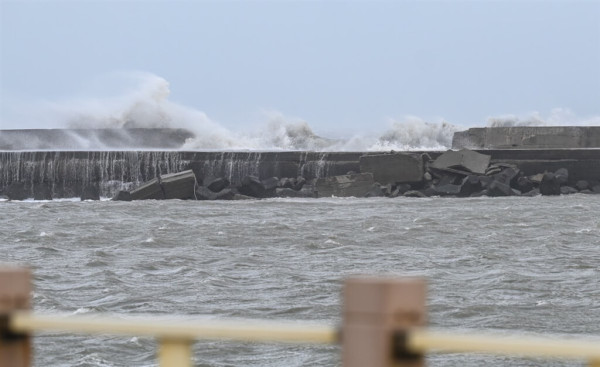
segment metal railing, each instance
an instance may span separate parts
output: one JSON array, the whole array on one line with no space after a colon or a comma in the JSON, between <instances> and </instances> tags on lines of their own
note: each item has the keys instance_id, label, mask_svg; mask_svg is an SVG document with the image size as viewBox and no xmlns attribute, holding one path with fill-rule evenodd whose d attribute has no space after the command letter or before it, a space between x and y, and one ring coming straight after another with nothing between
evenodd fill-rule
<instances>
[{"instance_id":1,"label":"metal railing","mask_svg":"<svg viewBox=\"0 0 600 367\"><path fill-rule=\"evenodd\" d=\"M474 353L583 360L595 367L600 367L600 339L578 338L560 339L537 336L501 336L486 334L432 331L424 328L426 319L425 294L426 283L421 279L353 278L346 280L344 287L343 325L339 328L321 325L301 325L292 322L189 320L126 319L113 316L93 315L60 316L30 313L30 291L29 270L16 269L0 269L0 367L22 367L31 365L31 334L37 331L49 331L91 334L112 334L154 337L159 340L158 359L160 366L191 366L192 347L193 341L203 339L225 339L235 341L342 344L342 362L344 367L424 366L424 355L428 352L455 353Z\"/></svg>"}]
</instances>

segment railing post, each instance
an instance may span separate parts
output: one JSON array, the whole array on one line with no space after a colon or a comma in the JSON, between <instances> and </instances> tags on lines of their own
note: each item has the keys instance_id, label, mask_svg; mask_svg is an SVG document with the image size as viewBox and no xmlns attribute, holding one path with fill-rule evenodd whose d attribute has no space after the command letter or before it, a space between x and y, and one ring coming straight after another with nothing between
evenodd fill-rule
<instances>
[{"instance_id":1,"label":"railing post","mask_svg":"<svg viewBox=\"0 0 600 367\"><path fill-rule=\"evenodd\" d=\"M183 339L176 339L167 338L159 340L159 349L158 353L159 365L161 367L192 367L191 359L192 357L191 348L191 340Z\"/></svg>"},{"instance_id":2,"label":"railing post","mask_svg":"<svg viewBox=\"0 0 600 367\"><path fill-rule=\"evenodd\" d=\"M25 334L17 334L13 332L9 328L11 313L15 311L30 309L31 277L29 269L9 267L4 267L0 269L0 366L5 367L29 367L31 364L31 343L30 336Z\"/></svg>"},{"instance_id":3,"label":"railing post","mask_svg":"<svg viewBox=\"0 0 600 367\"><path fill-rule=\"evenodd\" d=\"M411 353L403 348L407 337L407 333L410 328L425 326L426 320L426 282L421 279L362 278L350 278L345 281L343 296L342 361L343 367L390 367L394 366L411 367L419 367L425 365L423 356Z\"/></svg>"}]
</instances>

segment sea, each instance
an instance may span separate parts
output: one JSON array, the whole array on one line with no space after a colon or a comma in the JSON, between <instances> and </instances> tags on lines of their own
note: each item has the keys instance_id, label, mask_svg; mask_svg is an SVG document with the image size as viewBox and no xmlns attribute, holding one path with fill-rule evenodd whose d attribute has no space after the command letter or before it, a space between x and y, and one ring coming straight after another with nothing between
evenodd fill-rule
<instances>
[{"instance_id":1,"label":"sea","mask_svg":"<svg viewBox=\"0 0 600 367\"><path fill-rule=\"evenodd\" d=\"M125 318L134 317L193 319L252 319L338 326L341 322L341 294L343 279L355 275L417 276L427 278L429 326L439 330L480 331L502 335L541 334L566 338L600 336L600 195L575 195L553 197L457 198L366 198L274 199L222 202L169 200L128 202L63 200L47 201L0 201L0 262L31 267L34 275L33 307L36 312L74 315L103 313ZM157 366L155 339L113 335L95 336L40 332L34 337L34 366ZM340 366L340 347L330 345L246 343L213 340L194 343L194 366ZM428 354L428 366L584 366L584 361L527 359L476 354Z\"/></svg>"}]
</instances>

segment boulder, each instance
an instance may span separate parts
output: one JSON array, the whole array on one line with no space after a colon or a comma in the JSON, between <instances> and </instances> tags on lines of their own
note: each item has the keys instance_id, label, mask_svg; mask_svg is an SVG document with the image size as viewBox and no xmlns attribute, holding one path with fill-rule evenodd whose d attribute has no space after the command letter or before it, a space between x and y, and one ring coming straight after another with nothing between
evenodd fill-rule
<instances>
[{"instance_id":1,"label":"boulder","mask_svg":"<svg viewBox=\"0 0 600 367\"><path fill-rule=\"evenodd\" d=\"M25 200L28 196L26 192L24 183L22 182L12 182L4 191L4 195L6 195L9 199L10 200Z\"/></svg>"},{"instance_id":2,"label":"boulder","mask_svg":"<svg viewBox=\"0 0 600 367\"><path fill-rule=\"evenodd\" d=\"M294 185L292 188L297 191L301 190L306 183L306 179L304 177L300 176L295 180Z\"/></svg>"},{"instance_id":3,"label":"boulder","mask_svg":"<svg viewBox=\"0 0 600 367\"><path fill-rule=\"evenodd\" d=\"M213 179L205 180L204 182L204 186L208 188L210 190L216 193L217 193L229 187L230 186L230 182L228 179L224 178L211 178Z\"/></svg>"},{"instance_id":4,"label":"boulder","mask_svg":"<svg viewBox=\"0 0 600 367\"><path fill-rule=\"evenodd\" d=\"M589 182L585 180L580 180L576 183L575 187L580 191L586 190L590 188Z\"/></svg>"},{"instance_id":5,"label":"boulder","mask_svg":"<svg viewBox=\"0 0 600 367\"><path fill-rule=\"evenodd\" d=\"M278 188L277 187L275 196L282 198L306 198L313 197L312 193L305 191L297 191L290 188Z\"/></svg>"},{"instance_id":6,"label":"boulder","mask_svg":"<svg viewBox=\"0 0 600 367\"><path fill-rule=\"evenodd\" d=\"M423 193L419 191L413 190L409 190L402 195L405 197L409 197L424 198L429 197Z\"/></svg>"},{"instance_id":7,"label":"boulder","mask_svg":"<svg viewBox=\"0 0 600 367\"><path fill-rule=\"evenodd\" d=\"M572 187L568 186L561 186L560 188L560 192L562 195L566 195L578 193L578 190Z\"/></svg>"},{"instance_id":8,"label":"boulder","mask_svg":"<svg viewBox=\"0 0 600 367\"><path fill-rule=\"evenodd\" d=\"M129 191L121 190L112 198L112 201L132 201L132 197L130 192Z\"/></svg>"},{"instance_id":9,"label":"boulder","mask_svg":"<svg viewBox=\"0 0 600 367\"><path fill-rule=\"evenodd\" d=\"M266 197L270 197L275 196L275 191L278 186L279 188L279 178L275 177L271 177L261 181L265 189L265 192L264 196Z\"/></svg>"},{"instance_id":10,"label":"boulder","mask_svg":"<svg viewBox=\"0 0 600 367\"><path fill-rule=\"evenodd\" d=\"M492 176L494 180L511 187L517 187L518 183L518 179L520 171L516 168L509 167L504 169L499 173Z\"/></svg>"},{"instance_id":11,"label":"boulder","mask_svg":"<svg viewBox=\"0 0 600 367\"><path fill-rule=\"evenodd\" d=\"M361 173L372 173L373 179L381 184L410 183L422 182L424 173L423 160L421 156L417 155L401 153L394 153L392 154L372 154L364 155L359 158L360 170Z\"/></svg>"},{"instance_id":12,"label":"boulder","mask_svg":"<svg viewBox=\"0 0 600 367\"><path fill-rule=\"evenodd\" d=\"M293 189L293 188L295 184L295 180L292 178L281 178L279 182L278 187L283 188Z\"/></svg>"},{"instance_id":13,"label":"boulder","mask_svg":"<svg viewBox=\"0 0 600 367\"><path fill-rule=\"evenodd\" d=\"M160 177L160 181L164 194L164 199L180 199L184 200L189 199L194 199L194 190L196 182L196 178L192 170L189 170L181 172L163 175Z\"/></svg>"},{"instance_id":14,"label":"boulder","mask_svg":"<svg viewBox=\"0 0 600 367\"><path fill-rule=\"evenodd\" d=\"M318 197L329 197L333 196L342 197L363 197L371 190L372 186L375 182L371 173L360 173L362 174L334 176L323 178L318 178L315 182L315 187Z\"/></svg>"},{"instance_id":15,"label":"boulder","mask_svg":"<svg viewBox=\"0 0 600 367\"><path fill-rule=\"evenodd\" d=\"M256 198L249 196L241 194L235 194L233 198L231 199L236 201L239 200L252 200Z\"/></svg>"},{"instance_id":16,"label":"boulder","mask_svg":"<svg viewBox=\"0 0 600 367\"><path fill-rule=\"evenodd\" d=\"M554 173L555 177L555 178L561 186L566 184L568 182L569 174L567 169L565 168L560 168Z\"/></svg>"},{"instance_id":17,"label":"boulder","mask_svg":"<svg viewBox=\"0 0 600 367\"><path fill-rule=\"evenodd\" d=\"M539 188L541 195L560 195L560 184L553 173L545 173L540 183Z\"/></svg>"},{"instance_id":18,"label":"boulder","mask_svg":"<svg viewBox=\"0 0 600 367\"><path fill-rule=\"evenodd\" d=\"M198 200L216 200L217 198L217 193L215 193L206 187L204 186L197 186L195 189L195 198Z\"/></svg>"},{"instance_id":19,"label":"boulder","mask_svg":"<svg viewBox=\"0 0 600 367\"><path fill-rule=\"evenodd\" d=\"M481 154L467 149L463 149L459 151L448 151L439 156L436 160L431 163L430 167L437 169L455 169L480 174L484 174L490 162L490 155Z\"/></svg>"},{"instance_id":20,"label":"boulder","mask_svg":"<svg viewBox=\"0 0 600 367\"><path fill-rule=\"evenodd\" d=\"M513 192L512 188L508 185L504 184L503 182L494 180L488 185L487 190L487 195L493 197L508 196L512 196Z\"/></svg>"},{"instance_id":21,"label":"boulder","mask_svg":"<svg viewBox=\"0 0 600 367\"><path fill-rule=\"evenodd\" d=\"M460 185L450 184L444 184L446 185L434 186L433 188L435 191L435 195L443 196L454 195L458 195L460 192L461 187Z\"/></svg>"},{"instance_id":22,"label":"boulder","mask_svg":"<svg viewBox=\"0 0 600 367\"><path fill-rule=\"evenodd\" d=\"M33 186L34 201L35 200L52 200L52 187L50 183L45 182L43 183L38 183Z\"/></svg>"},{"instance_id":23,"label":"boulder","mask_svg":"<svg viewBox=\"0 0 600 367\"><path fill-rule=\"evenodd\" d=\"M139 187L131 191L131 200L146 200L150 199L161 200L165 198L165 197L159 178L155 178L145 183Z\"/></svg>"},{"instance_id":24,"label":"boulder","mask_svg":"<svg viewBox=\"0 0 600 367\"><path fill-rule=\"evenodd\" d=\"M369 191L364 196L368 198L373 197L385 197L386 195L384 189L379 183L375 182L371 187Z\"/></svg>"},{"instance_id":25,"label":"boulder","mask_svg":"<svg viewBox=\"0 0 600 367\"><path fill-rule=\"evenodd\" d=\"M521 195L527 197L532 197L540 195L540 192L538 188L535 188L527 192L525 192Z\"/></svg>"},{"instance_id":26,"label":"boulder","mask_svg":"<svg viewBox=\"0 0 600 367\"><path fill-rule=\"evenodd\" d=\"M226 188L222 190L215 194L214 199L217 200L233 200L236 194L237 193L233 190L229 188Z\"/></svg>"},{"instance_id":27,"label":"boulder","mask_svg":"<svg viewBox=\"0 0 600 367\"><path fill-rule=\"evenodd\" d=\"M459 187L460 187L459 191L458 196L463 197L469 197L475 193L483 190L483 186L479 176L473 175L469 175L463 179Z\"/></svg>"},{"instance_id":28,"label":"boulder","mask_svg":"<svg viewBox=\"0 0 600 367\"><path fill-rule=\"evenodd\" d=\"M88 184L83 187L80 198L81 201L90 200L100 200L100 191L99 184Z\"/></svg>"},{"instance_id":29,"label":"boulder","mask_svg":"<svg viewBox=\"0 0 600 367\"><path fill-rule=\"evenodd\" d=\"M258 178L254 176L247 176L242 179L241 185L239 188L239 193L243 195L250 196L256 198L260 198L265 197L266 189L262 182Z\"/></svg>"},{"instance_id":30,"label":"boulder","mask_svg":"<svg viewBox=\"0 0 600 367\"><path fill-rule=\"evenodd\" d=\"M517 180L517 188L522 192L528 192L534 189L534 183L527 177L523 176L519 176Z\"/></svg>"}]
</instances>

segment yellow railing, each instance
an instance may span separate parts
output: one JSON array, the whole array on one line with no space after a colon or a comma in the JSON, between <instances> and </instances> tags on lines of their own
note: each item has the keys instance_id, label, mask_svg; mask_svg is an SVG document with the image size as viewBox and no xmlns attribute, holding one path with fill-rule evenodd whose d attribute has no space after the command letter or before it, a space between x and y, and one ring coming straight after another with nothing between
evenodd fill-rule
<instances>
[{"instance_id":1,"label":"yellow railing","mask_svg":"<svg viewBox=\"0 0 600 367\"><path fill-rule=\"evenodd\" d=\"M424 354L428 352L455 353L476 353L583 360L595 367L600 367L600 339L580 338L550 338L538 336L512 336L428 330L423 327L425 323L425 282L419 279L357 278L347 280L344 287L344 304L343 325L339 328L324 325L302 324L295 322L272 322L245 320L181 320L126 318L102 315L79 315L73 316L36 314L29 311L29 272L21 269L0 269L0 367L21 367L30 365L30 335L37 331L47 331L92 334L114 334L153 337L159 340L158 358L160 366L191 366L192 347L193 340L208 339L224 339L236 341L341 344L343 367L424 366Z\"/></svg>"}]
</instances>

